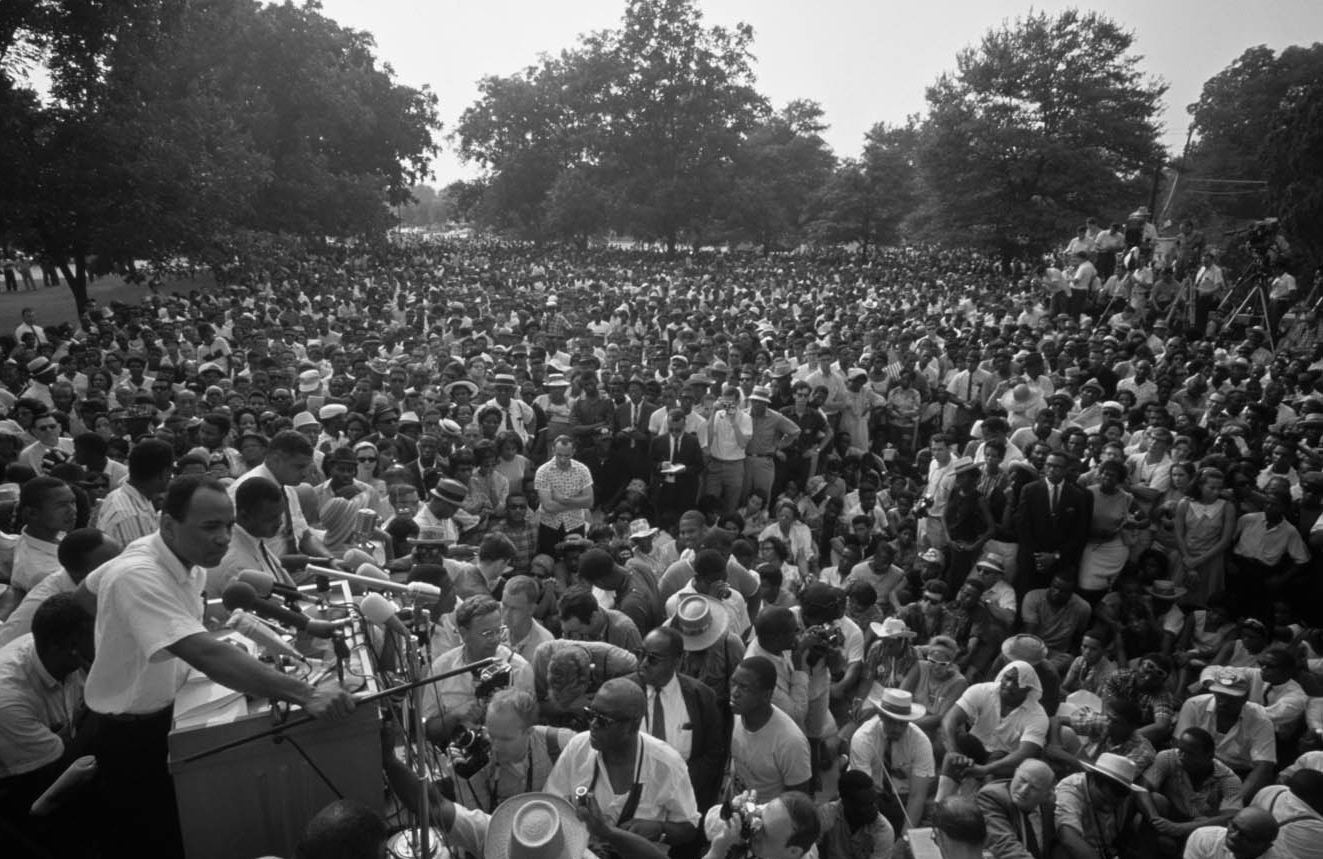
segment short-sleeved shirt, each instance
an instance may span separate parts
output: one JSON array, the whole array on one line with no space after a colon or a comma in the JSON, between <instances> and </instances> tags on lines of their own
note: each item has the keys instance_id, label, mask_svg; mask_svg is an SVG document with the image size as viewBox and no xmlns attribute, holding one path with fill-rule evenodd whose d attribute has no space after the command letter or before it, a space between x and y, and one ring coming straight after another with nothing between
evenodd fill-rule
<instances>
[{"instance_id":1,"label":"short-sleeved shirt","mask_svg":"<svg viewBox=\"0 0 1323 859\"><path fill-rule=\"evenodd\" d=\"M1055 788L1055 822L1057 829L1072 828L1081 834L1090 846L1096 849L1100 846L1113 847L1120 832L1122 821L1116 811L1092 802L1089 792L1086 773L1075 773L1063 779Z\"/></svg>"},{"instance_id":2,"label":"short-sleeved shirt","mask_svg":"<svg viewBox=\"0 0 1323 859\"><path fill-rule=\"evenodd\" d=\"M1199 727L1208 731L1214 738L1216 745L1216 757L1233 769L1246 770L1258 762L1276 763L1275 732L1271 721L1261 705L1246 702L1238 720L1226 734L1219 734L1216 729L1215 699L1212 693L1193 696L1181 707L1174 734L1178 736L1190 727Z\"/></svg>"},{"instance_id":3,"label":"short-sleeved shirt","mask_svg":"<svg viewBox=\"0 0 1323 859\"><path fill-rule=\"evenodd\" d=\"M0 649L0 779L34 771L59 760L64 751L64 744L58 734L67 724L81 697L84 673L77 670L60 682L51 676L40 660L31 634L24 634Z\"/></svg>"},{"instance_id":4,"label":"short-sleeved shirt","mask_svg":"<svg viewBox=\"0 0 1323 859\"><path fill-rule=\"evenodd\" d=\"M476 700L475 693L478 681L470 671L429 684L423 696L422 716L428 718L444 713L463 712ZM498 662L508 662L512 667L511 688L521 689L531 694L535 693L532 667L525 659L504 645L497 647L496 658ZM467 663L463 647L459 646L445 652L434 660L430 670L432 674L445 673Z\"/></svg>"},{"instance_id":5,"label":"short-sleeved shirt","mask_svg":"<svg viewBox=\"0 0 1323 859\"><path fill-rule=\"evenodd\" d=\"M562 470L553 459L540 466L535 473L534 486L540 497L550 498L553 490L563 496L574 496L593 486L592 474L586 464L572 459L568 468ZM587 525L588 520L586 509L571 509L556 513L550 513L540 507L537 514L539 524L553 529L564 526L567 530Z\"/></svg>"},{"instance_id":6,"label":"short-sleeved shirt","mask_svg":"<svg viewBox=\"0 0 1323 859\"><path fill-rule=\"evenodd\" d=\"M282 485L266 465L259 465L235 480L226 490L232 500L236 499L238 488L247 480L257 477L263 477L280 487L285 495L285 512L280 530L275 536L264 539L268 553L277 558L296 550L304 535L310 530L302 509L302 504L294 487Z\"/></svg>"},{"instance_id":7,"label":"short-sleeved shirt","mask_svg":"<svg viewBox=\"0 0 1323 859\"><path fill-rule=\"evenodd\" d=\"M909 794L911 777L934 777L936 773L931 741L917 725L910 723L898 741L888 741L883 732L883 725L881 716L873 716L864 723L851 739L849 754L849 768L868 772L878 786L883 785L889 777L899 795ZM884 768L884 761L889 761L889 767Z\"/></svg>"},{"instance_id":8,"label":"short-sleeved shirt","mask_svg":"<svg viewBox=\"0 0 1323 859\"><path fill-rule=\"evenodd\" d=\"M156 530L159 520L159 515L151 501L131 485L127 483L107 494L98 511L96 527L121 544L125 545Z\"/></svg>"},{"instance_id":9,"label":"short-sleeved shirt","mask_svg":"<svg viewBox=\"0 0 1323 859\"><path fill-rule=\"evenodd\" d=\"M1323 816L1284 785L1270 785L1259 791L1251 802L1251 806L1266 810L1282 825L1274 842L1274 848L1291 857L1303 857L1316 854L1323 843Z\"/></svg>"},{"instance_id":10,"label":"short-sleeved shirt","mask_svg":"<svg viewBox=\"0 0 1323 859\"><path fill-rule=\"evenodd\" d=\"M633 818L639 820L699 824L700 817L686 764L674 748L650 735L640 732L638 738L641 743L636 764L637 782L643 786ZM581 732L569 741L548 777L544 791L571 799L578 787L589 787L607 820L613 822L617 821L627 801L629 789L619 794L615 793L605 768L599 761L599 753L592 748L589 732Z\"/></svg>"},{"instance_id":11,"label":"short-sleeved shirt","mask_svg":"<svg viewBox=\"0 0 1323 859\"><path fill-rule=\"evenodd\" d=\"M1027 700L1005 717L1001 716L998 682L992 681L971 685L956 702L969 718L969 732L982 742L988 752L1012 752L1019 748L1020 742L1031 742L1043 748L1046 744L1049 721L1046 713L1039 703Z\"/></svg>"},{"instance_id":12,"label":"short-sleeved shirt","mask_svg":"<svg viewBox=\"0 0 1323 859\"><path fill-rule=\"evenodd\" d=\"M66 570L47 576L26 594L18 606L4 622L0 624L0 647L30 632L32 619L40 605L47 599L57 594L74 592L77 587Z\"/></svg>"},{"instance_id":13,"label":"short-sleeved shirt","mask_svg":"<svg viewBox=\"0 0 1323 859\"><path fill-rule=\"evenodd\" d=\"M96 655L87 679L85 695L89 709L102 714L150 714L168 707L187 678L189 666L168 652L169 647L192 635L207 632L202 622L205 572L201 567L185 567L157 533L133 542L118 556L92 572L84 583L97 597L95 636Z\"/></svg>"},{"instance_id":14,"label":"short-sleeved shirt","mask_svg":"<svg viewBox=\"0 0 1323 859\"><path fill-rule=\"evenodd\" d=\"M782 795L789 786L807 782L812 776L811 762L807 738L787 713L774 706L771 719L759 730L750 732L745 726L743 716L735 719L731 747L731 768L733 781L730 796L750 789L755 791L759 802L765 803Z\"/></svg>"},{"instance_id":15,"label":"short-sleeved shirt","mask_svg":"<svg viewBox=\"0 0 1323 859\"><path fill-rule=\"evenodd\" d=\"M1178 749L1168 749L1158 753L1149 769L1144 773L1143 780L1150 789L1166 797L1170 801L1173 811L1167 817L1178 822L1209 817L1221 812L1239 810L1242 805L1240 797L1243 782L1228 766L1215 759L1212 773L1198 786L1194 785L1185 769L1180 763Z\"/></svg>"}]
</instances>

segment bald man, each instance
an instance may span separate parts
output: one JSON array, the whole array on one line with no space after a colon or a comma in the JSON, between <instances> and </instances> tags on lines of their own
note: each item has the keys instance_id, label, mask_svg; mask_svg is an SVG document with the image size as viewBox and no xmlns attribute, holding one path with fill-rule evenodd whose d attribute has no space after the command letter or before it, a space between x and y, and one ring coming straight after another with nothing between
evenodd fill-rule
<instances>
[{"instance_id":1,"label":"bald man","mask_svg":"<svg viewBox=\"0 0 1323 859\"><path fill-rule=\"evenodd\" d=\"M1288 859L1287 855L1273 848L1279 829L1278 823L1269 812L1263 809L1251 807L1239 811L1226 827L1214 826L1202 827L1194 831L1186 842L1184 859Z\"/></svg>"},{"instance_id":2,"label":"bald man","mask_svg":"<svg viewBox=\"0 0 1323 859\"><path fill-rule=\"evenodd\" d=\"M988 832L986 849L996 859L1045 859L1050 855L1055 838L1052 809L1054 774L1046 763L1038 759L1030 759L1022 762L1016 769L1011 779L992 782L980 789L977 795L977 804L985 819Z\"/></svg>"},{"instance_id":3,"label":"bald man","mask_svg":"<svg viewBox=\"0 0 1323 859\"><path fill-rule=\"evenodd\" d=\"M608 821L662 846L691 843L698 836L699 814L686 763L673 747L641 730L646 710L646 694L633 678L620 677L604 682L594 695L588 710L589 728L569 741L546 781L545 791L575 801L576 788L587 788Z\"/></svg>"}]
</instances>

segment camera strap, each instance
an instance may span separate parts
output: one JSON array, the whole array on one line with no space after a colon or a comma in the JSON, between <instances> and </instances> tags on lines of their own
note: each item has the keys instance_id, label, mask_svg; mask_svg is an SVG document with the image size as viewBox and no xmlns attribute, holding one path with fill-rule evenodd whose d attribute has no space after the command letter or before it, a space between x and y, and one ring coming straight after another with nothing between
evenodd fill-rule
<instances>
[{"instance_id":1,"label":"camera strap","mask_svg":"<svg viewBox=\"0 0 1323 859\"><path fill-rule=\"evenodd\" d=\"M639 738L636 754L636 763L634 777L625 802L617 818L616 826L621 826L632 819L637 811L641 798L642 787L641 774L644 752L643 740ZM594 767L593 777L588 789L590 793L594 793L601 771L600 757Z\"/></svg>"}]
</instances>

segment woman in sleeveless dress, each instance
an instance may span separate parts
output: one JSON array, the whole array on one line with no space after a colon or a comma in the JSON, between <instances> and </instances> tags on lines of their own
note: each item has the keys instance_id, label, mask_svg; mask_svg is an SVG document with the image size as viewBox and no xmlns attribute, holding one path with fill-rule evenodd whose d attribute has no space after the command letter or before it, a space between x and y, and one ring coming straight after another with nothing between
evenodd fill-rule
<instances>
[{"instance_id":1,"label":"woman in sleeveless dress","mask_svg":"<svg viewBox=\"0 0 1323 859\"><path fill-rule=\"evenodd\" d=\"M1225 478L1220 470L1213 468L1202 468L1192 484L1189 496L1178 504L1173 523L1177 548L1180 553L1184 575L1179 583L1188 589L1187 602L1192 605L1204 606L1209 597L1223 593L1225 587L1224 554L1230 545L1235 533L1236 509L1231 503L1220 497Z\"/></svg>"}]
</instances>

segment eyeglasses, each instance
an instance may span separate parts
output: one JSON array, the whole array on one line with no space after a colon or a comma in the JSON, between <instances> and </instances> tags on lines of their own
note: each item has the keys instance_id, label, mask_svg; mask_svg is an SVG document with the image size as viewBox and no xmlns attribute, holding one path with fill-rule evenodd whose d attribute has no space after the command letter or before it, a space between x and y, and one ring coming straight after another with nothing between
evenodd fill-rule
<instances>
[{"instance_id":1,"label":"eyeglasses","mask_svg":"<svg viewBox=\"0 0 1323 859\"><path fill-rule=\"evenodd\" d=\"M651 652L642 649L635 654L640 662L646 664L660 664L665 663L671 660L671 656L668 654Z\"/></svg>"},{"instance_id":2,"label":"eyeglasses","mask_svg":"<svg viewBox=\"0 0 1323 859\"><path fill-rule=\"evenodd\" d=\"M489 641L499 639L506 630L506 626L502 625L489 630L474 632L477 636Z\"/></svg>"},{"instance_id":3,"label":"eyeglasses","mask_svg":"<svg viewBox=\"0 0 1323 859\"><path fill-rule=\"evenodd\" d=\"M942 659L930 657L927 657L926 661L935 666L940 667L949 667L953 662L953 660L947 659Z\"/></svg>"},{"instance_id":4,"label":"eyeglasses","mask_svg":"<svg viewBox=\"0 0 1323 859\"><path fill-rule=\"evenodd\" d=\"M630 721L629 717L612 716L601 712L590 706L584 708L583 714L590 726L609 728Z\"/></svg>"}]
</instances>

